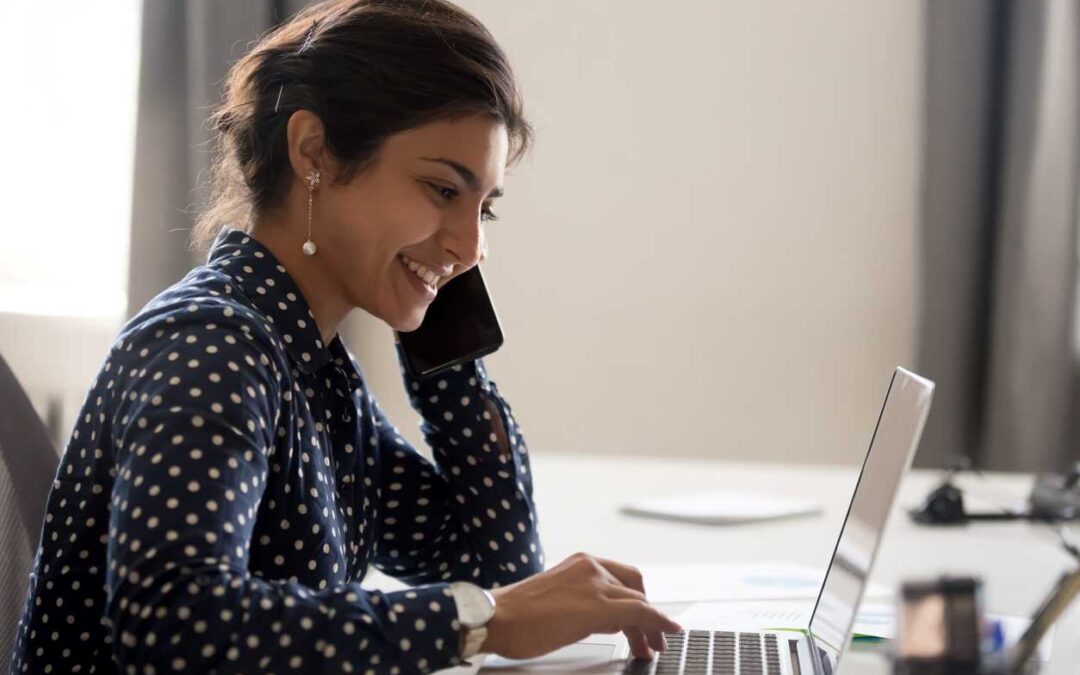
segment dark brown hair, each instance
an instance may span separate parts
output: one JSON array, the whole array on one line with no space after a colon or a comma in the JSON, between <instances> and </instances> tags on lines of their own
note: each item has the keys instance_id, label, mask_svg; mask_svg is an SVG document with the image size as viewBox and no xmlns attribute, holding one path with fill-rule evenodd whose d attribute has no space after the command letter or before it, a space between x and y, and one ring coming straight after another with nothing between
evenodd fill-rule
<instances>
[{"instance_id":1,"label":"dark brown hair","mask_svg":"<svg viewBox=\"0 0 1080 675\"><path fill-rule=\"evenodd\" d=\"M447 0L330 0L310 6L257 40L249 52L231 67L225 79L222 101L209 120L216 135L215 157L211 171L211 203L195 224L192 244L204 249L225 224L249 230L257 217L278 205L286 193L291 169L288 157L286 130L289 117L299 109L311 110L323 121L328 150L344 170L338 182L347 182L372 161L386 137L431 122L473 114L488 115L506 125L511 144L509 163L516 163L531 145L533 129L523 116L523 104L508 59L487 29L477 19Z\"/></svg>"}]
</instances>

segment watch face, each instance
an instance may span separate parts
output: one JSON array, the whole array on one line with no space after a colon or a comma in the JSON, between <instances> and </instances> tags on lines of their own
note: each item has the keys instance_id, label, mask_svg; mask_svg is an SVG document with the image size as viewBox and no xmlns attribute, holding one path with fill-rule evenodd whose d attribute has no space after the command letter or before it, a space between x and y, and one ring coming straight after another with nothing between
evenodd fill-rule
<instances>
[{"instance_id":1,"label":"watch face","mask_svg":"<svg viewBox=\"0 0 1080 675\"><path fill-rule=\"evenodd\" d=\"M459 622L467 628L475 628L485 625L493 615L495 607L493 598L488 592L473 584L466 582L453 582L450 587L457 606Z\"/></svg>"}]
</instances>

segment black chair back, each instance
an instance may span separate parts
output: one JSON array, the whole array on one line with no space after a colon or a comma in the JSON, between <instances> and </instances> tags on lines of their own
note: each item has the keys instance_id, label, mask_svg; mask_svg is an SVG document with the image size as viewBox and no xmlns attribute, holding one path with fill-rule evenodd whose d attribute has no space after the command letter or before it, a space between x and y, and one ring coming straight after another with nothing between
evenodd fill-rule
<instances>
[{"instance_id":1,"label":"black chair back","mask_svg":"<svg viewBox=\"0 0 1080 675\"><path fill-rule=\"evenodd\" d=\"M8 672L17 629L25 603L34 556L39 544L47 498L59 463L59 456L46 427L35 411L29 399L6 362L0 356L0 673Z\"/></svg>"}]
</instances>

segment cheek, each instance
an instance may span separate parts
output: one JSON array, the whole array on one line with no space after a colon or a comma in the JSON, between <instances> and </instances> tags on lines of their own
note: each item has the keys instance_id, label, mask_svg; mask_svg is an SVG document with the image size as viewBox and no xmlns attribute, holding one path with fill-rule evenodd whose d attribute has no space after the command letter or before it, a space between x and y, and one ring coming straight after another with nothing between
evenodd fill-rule
<instances>
[{"instance_id":1,"label":"cheek","mask_svg":"<svg viewBox=\"0 0 1080 675\"><path fill-rule=\"evenodd\" d=\"M320 254L327 248L327 259L351 303L389 321L401 320L412 311L410 295L402 285L403 280L398 255L405 249L418 246L429 252L436 249L427 240L432 239L441 225L442 211L420 192L389 188L385 185L336 202L327 209L325 230L334 230L326 233L320 242L318 217L315 226L315 238L320 246Z\"/></svg>"},{"instance_id":2,"label":"cheek","mask_svg":"<svg viewBox=\"0 0 1080 675\"><path fill-rule=\"evenodd\" d=\"M439 209L422 195L408 194L399 194L380 199L365 200L361 203L344 204L339 208L336 219L343 232L345 241L354 250L361 249L373 257L393 257L403 249L424 241L434 235L440 227L441 218Z\"/></svg>"},{"instance_id":3,"label":"cheek","mask_svg":"<svg viewBox=\"0 0 1080 675\"><path fill-rule=\"evenodd\" d=\"M421 197L397 203L391 219L393 231L390 235L397 245L397 250L422 242L434 236L441 226L442 220L442 213L439 208L426 199Z\"/></svg>"}]
</instances>

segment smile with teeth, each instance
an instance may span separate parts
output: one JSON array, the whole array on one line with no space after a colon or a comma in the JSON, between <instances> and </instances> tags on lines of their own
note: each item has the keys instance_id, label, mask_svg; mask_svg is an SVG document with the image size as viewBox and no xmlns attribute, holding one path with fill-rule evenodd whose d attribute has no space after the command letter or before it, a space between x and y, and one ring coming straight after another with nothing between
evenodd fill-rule
<instances>
[{"instance_id":1,"label":"smile with teeth","mask_svg":"<svg viewBox=\"0 0 1080 675\"><path fill-rule=\"evenodd\" d=\"M424 265L412 260L402 253L399 257L408 269L423 281L427 286L436 291L438 290L438 283L442 277L440 275Z\"/></svg>"}]
</instances>

